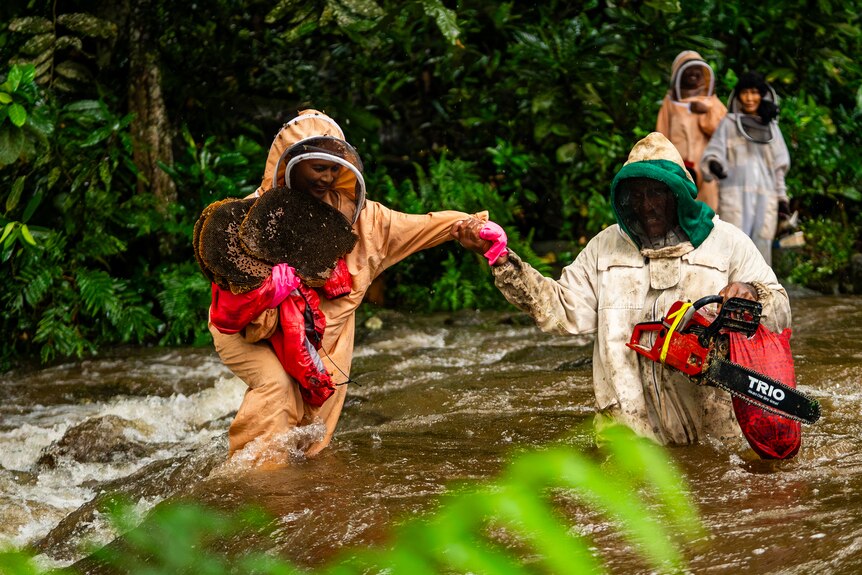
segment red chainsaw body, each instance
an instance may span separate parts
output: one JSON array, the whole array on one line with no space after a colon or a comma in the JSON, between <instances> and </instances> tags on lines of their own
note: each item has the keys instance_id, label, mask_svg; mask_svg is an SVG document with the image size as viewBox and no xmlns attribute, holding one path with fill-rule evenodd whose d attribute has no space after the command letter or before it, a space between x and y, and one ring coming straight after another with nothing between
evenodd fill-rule
<instances>
[{"instance_id":1,"label":"red chainsaw body","mask_svg":"<svg viewBox=\"0 0 862 575\"><path fill-rule=\"evenodd\" d=\"M710 326L710 321L698 310L692 310L687 302L677 301L671 307L661 322L642 322L635 326L630 340L626 345L638 353L656 362L665 364L681 371L690 376L697 376L702 373L709 349L701 346L695 333L690 333L693 325L705 327ZM651 347L641 345L640 341L643 334L649 332L655 332L655 340ZM688 318L686 311L692 312Z\"/></svg>"}]
</instances>

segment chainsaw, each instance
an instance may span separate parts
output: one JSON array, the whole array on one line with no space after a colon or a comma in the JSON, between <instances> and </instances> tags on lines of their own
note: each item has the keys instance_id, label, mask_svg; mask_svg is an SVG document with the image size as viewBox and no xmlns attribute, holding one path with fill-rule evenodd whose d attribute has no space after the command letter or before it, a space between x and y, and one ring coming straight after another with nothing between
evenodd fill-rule
<instances>
[{"instance_id":1,"label":"chainsaw","mask_svg":"<svg viewBox=\"0 0 862 575\"><path fill-rule=\"evenodd\" d=\"M680 371L697 384L714 386L766 411L810 425L820 418L820 404L796 389L775 379L730 361L728 331L741 332L749 338L756 332L761 319L762 305L758 302L737 298L730 298L722 304L717 317L712 321L699 309L710 304L723 302L722 296L710 295L693 302L676 301L661 321L639 323L635 326L630 340L626 345L642 356ZM642 336L647 332L655 334L655 341L650 348L640 343Z\"/></svg>"}]
</instances>

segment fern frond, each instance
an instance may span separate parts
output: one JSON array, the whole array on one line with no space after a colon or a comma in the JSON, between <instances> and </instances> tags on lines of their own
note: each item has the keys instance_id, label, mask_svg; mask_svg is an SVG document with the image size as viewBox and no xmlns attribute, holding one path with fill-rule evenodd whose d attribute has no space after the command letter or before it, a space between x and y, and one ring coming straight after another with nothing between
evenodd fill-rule
<instances>
[{"instance_id":1,"label":"fern frond","mask_svg":"<svg viewBox=\"0 0 862 575\"><path fill-rule=\"evenodd\" d=\"M71 323L70 313L66 310L58 307L51 307L42 312L33 341L42 344L40 355L42 362L46 363L58 357L75 357L82 358L87 351L91 353L95 351L93 344L86 340Z\"/></svg>"},{"instance_id":2,"label":"fern frond","mask_svg":"<svg viewBox=\"0 0 862 575\"><path fill-rule=\"evenodd\" d=\"M119 313L116 317L112 317L115 327L119 330L122 342L127 343L134 341L138 343L142 343L157 333L162 324L160 320L153 315L147 305L139 302L133 305L128 305L121 309Z\"/></svg>"},{"instance_id":3,"label":"fern frond","mask_svg":"<svg viewBox=\"0 0 862 575\"><path fill-rule=\"evenodd\" d=\"M210 285L192 264L184 264L163 275L161 279L164 287L158 296L167 324L167 330L160 340L160 345L187 344L201 345L209 342L206 311L210 301Z\"/></svg>"},{"instance_id":4,"label":"fern frond","mask_svg":"<svg viewBox=\"0 0 862 575\"><path fill-rule=\"evenodd\" d=\"M59 265L48 265L22 271L21 276L23 283L23 293L25 301L31 306L35 308L44 300L55 283L55 280L62 279L62 270Z\"/></svg>"},{"instance_id":5,"label":"fern frond","mask_svg":"<svg viewBox=\"0 0 862 575\"><path fill-rule=\"evenodd\" d=\"M110 316L119 314L121 307L118 291L123 287L121 283L102 270L90 270L82 267L76 274L76 281L86 310L89 314L106 313Z\"/></svg>"}]
</instances>

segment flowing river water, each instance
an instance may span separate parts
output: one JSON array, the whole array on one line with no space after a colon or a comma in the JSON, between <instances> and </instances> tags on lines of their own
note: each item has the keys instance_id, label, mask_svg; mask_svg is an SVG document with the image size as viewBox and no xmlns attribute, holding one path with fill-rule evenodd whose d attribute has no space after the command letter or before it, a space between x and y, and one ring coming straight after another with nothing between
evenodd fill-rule
<instances>
[{"instance_id":1,"label":"flowing river water","mask_svg":"<svg viewBox=\"0 0 862 575\"><path fill-rule=\"evenodd\" d=\"M226 511L251 502L262 506L278 521L274 532L233 540L236 552L253 547L275 553L305 568L322 565L346 548L383 544L391 527L405 518L430 512L453 482L492 479L514 451L560 438L592 418L591 343L586 339L541 334L526 317L517 313L404 314L380 312L381 329L360 328L353 371L359 386L352 386L333 445L310 461L288 450L288 465L258 470L226 463L226 429L246 387L226 370L211 349L119 350L108 356L24 374L8 373L0 377L0 543L34 547L43 566L72 565L92 573L82 550L85 543L109 543L117 535L99 509L107 493L122 492L143 513L165 499L186 497ZM757 461L752 452L734 452L713 444L670 449L669 454L681 467L709 534L687 557L692 573L847 574L862 572L862 389L862 297L793 297L794 331L792 342L799 387L821 401L824 416L817 424L803 427L803 446L794 460L777 464ZM636 573L644 567L606 519L596 513L578 513L576 520L612 573Z\"/></svg>"}]
</instances>

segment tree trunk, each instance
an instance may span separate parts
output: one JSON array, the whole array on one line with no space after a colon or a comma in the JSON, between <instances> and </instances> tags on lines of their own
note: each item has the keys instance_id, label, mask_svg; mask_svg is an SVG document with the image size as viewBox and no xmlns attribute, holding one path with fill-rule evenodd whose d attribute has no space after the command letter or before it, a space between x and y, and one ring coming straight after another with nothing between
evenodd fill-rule
<instances>
[{"instance_id":1,"label":"tree trunk","mask_svg":"<svg viewBox=\"0 0 862 575\"><path fill-rule=\"evenodd\" d=\"M164 213L168 205L176 201L177 195L175 184L167 174L157 166L159 161L172 166L171 130L162 92L158 53L154 46L153 29L156 25L152 0L142 0L132 3L129 25L130 52L129 106L131 112L136 115L131 125L134 146L134 160L143 177L138 182L138 193L144 193L148 183L150 191L156 198L158 209Z\"/></svg>"}]
</instances>

